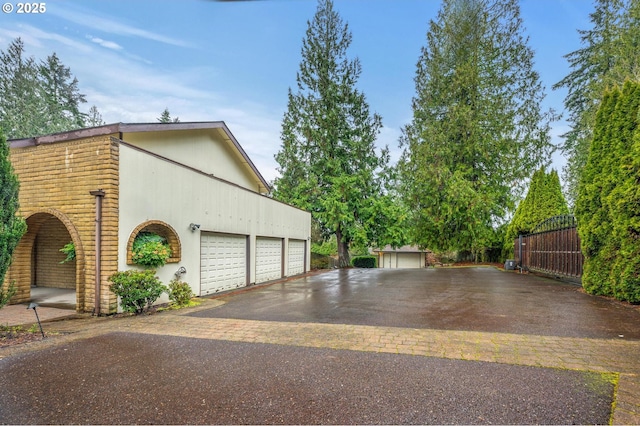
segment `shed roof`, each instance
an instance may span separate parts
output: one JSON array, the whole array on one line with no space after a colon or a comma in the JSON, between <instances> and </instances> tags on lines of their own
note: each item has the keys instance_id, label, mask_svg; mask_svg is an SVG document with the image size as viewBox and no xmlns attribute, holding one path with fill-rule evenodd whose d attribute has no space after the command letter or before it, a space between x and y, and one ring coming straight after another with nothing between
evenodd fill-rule
<instances>
[{"instance_id":1,"label":"shed roof","mask_svg":"<svg viewBox=\"0 0 640 426\"><path fill-rule=\"evenodd\" d=\"M390 252L421 253L426 253L431 251L424 248L424 250L414 245L407 245L400 247L394 248L390 245L388 245L383 248L373 249L374 252Z\"/></svg>"}]
</instances>

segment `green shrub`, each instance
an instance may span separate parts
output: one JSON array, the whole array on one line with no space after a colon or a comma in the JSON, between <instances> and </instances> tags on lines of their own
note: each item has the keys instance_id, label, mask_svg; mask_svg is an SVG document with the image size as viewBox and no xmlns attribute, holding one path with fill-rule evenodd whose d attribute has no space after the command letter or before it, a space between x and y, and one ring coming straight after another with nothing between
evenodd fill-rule
<instances>
[{"instance_id":1,"label":"green shrub","mask_svg":"<svg viewBox=\"0 0 640 426\"><path fill-rule=\"evenodd\" d=\"M188 283L184 282L174 279L169 283L168 288L168 292L169 298L175 305L180 306L187 306L190 302L191 298L195 296L190 287Z\"/></svg>"},{"instance_id":2,"label":"green shrub","mask_svg":"<svg viewBox=\"0 0 640 426\"><path fill-rule=\"evenodd\" d=\"M12 281L6 289L0 285L0 309L6 305L9 301L15 294L17 291Z\"/></svg>"},{"instance_id":3,"label":"green shrub","mask_svg":"<svg viewBox=\"0 0 640 426\"><path fill-rule=\"evenodd\" d=\"M131 270L115 273L108 278L111 283L110 289L113 293L120 297L120 301L123 311L128 312L141 313L150 308L163 292L168 290L155 275L155 270L149 270L140 271L138 270Z\"/></svg>"},{"instance_id":4,"label":"green shrub","mask_svg":"<svg viewBox=\"0 0 640 426\"><path fill-rule=\"evenodd\" d=\"M319 254L312 252L311 255L311 268L312 270L321 269L328 269L329 267L329 256Z\"/></svg>"},{"instance_id":5,"label":"green shrub","mask_svg":"<svg viewBox=\"0 0 640 426\"><path fill-rule=\"evenodd\" d=\"M59 262L61 264L72 261L76 259L76 253L75 246L73 242L69 242L69 243L63 246L59 251L66 255L66 257L63 261Z\"/></svg>"},{"instance_id":6,"label":"green shrub","mask_svg":"<svg viewBox=\"0 0 640 426\"><path fill-rule=\"evenodd\" d=\"M377 266L377 259L375 256L367 255L365 256L357 256L353 258L351 262L352 266L360 268L376 268Z\"/></svg>"},{"instance_id":7,"label":"green shrub","mask_svg":"<svg viewBox=\"0 0 640 426\"><path fill-rule=\"evenodd\" d=\"M171 251L167 242L166 239L154 233L146 232L140 232L135 238L132 249L132 261L136 264L146 267L156 268L164 265L166 261L171 255Z\"/></svg>"}]
</instances>

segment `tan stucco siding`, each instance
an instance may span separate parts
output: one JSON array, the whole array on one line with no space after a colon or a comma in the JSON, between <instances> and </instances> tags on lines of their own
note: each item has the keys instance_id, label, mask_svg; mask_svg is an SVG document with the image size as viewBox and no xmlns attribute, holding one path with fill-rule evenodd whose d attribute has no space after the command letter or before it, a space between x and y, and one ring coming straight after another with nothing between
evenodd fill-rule
<instances>
[{"instance_id":1,"label":"tan stucco siding","mask_svg":"<svg viewBox=\"0 0 640 426\"><path fill-rule=\"evenodd\" d=\"M209 130L173 131L134 133L125 133L122 139L126 142L162 156L176 161L254 191L259 192L258 185L249 167L242 163L243 159L233 151L229 143L225 142L218 131L210 129Z\"/></svg>"},{"instance_id":2,"label":"tan stucco siding","mask_svg":"<svg viewBox=\"0 0 640 426\"><path fill-rule=\"evenodd\" d=\"M249 259L250 283L255 281L255 241L257 237L271 237L309 241L311 218L308 213L239 187L215 179L181 166L150 155L123 144L120 148L120 213L119 238L125 242L138 225L150 220L162 221L173 227L178 234L182 250L180 262L166 265L158 269L158 275L165 284L172 279L176 270L182 266L188 271L181 279L191 285L195 293L199 294L200 282L200 233L205 231L249 236L250 254ZM126 264L126 247L120 244L119 269L123 270L133 268ZM189 223L200 224L200 229L194 232L189 229ZM310 257L307 249L306 270L309 270Z\"/></svg>"},{"instance_id":3,"label":"tan stucco siding","mask_svg":"<svg viewBox=\"0 0 640 426\"><path fill-rule=\"evenodd\" d=\"M101 293L101 312L114 311L117 301L108 289L108 276L117 270L118 220L118 144L108 136L91 138L11 149L11 161L20 181L20 214L26 218L30 227L14 254L13 262L6 279L14 280L19 290L12 303L28 302L32 273L32 251L36 234L46 221L54 216L64 223L76 245L77 257L76 277L78 310L91 312L94 308L95 292L95 198L88 191L103 189L106 194L103 205L103 227Z\"/></svg>"}]
</instances>

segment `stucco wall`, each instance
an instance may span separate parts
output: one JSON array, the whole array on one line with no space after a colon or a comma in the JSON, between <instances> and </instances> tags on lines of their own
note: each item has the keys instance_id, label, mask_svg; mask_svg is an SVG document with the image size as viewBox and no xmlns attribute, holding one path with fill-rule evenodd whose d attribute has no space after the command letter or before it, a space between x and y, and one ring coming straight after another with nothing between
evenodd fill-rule
<instances>
[{"instance_id":1,"label":"stucco wall","mask_svg":"<svg viewBox=\"0 0 640 426\"><path fill-rule=\"evenodd\" d=\"M181 245L181 262L168 264L158 270L158 275L165 284L170 281L179 267L184 266L188 272L181 279L189 283L196 294L200 294L200 232L204 231L248 235L250 251L250 282L255 282L255 240L257 236L265 237L290 238L309 241L311 220L310 214L256 193L212 178L189 169L149 155L125 144L120 145L120 202L121 220L118 228L120 241L127 241L133 231L139 224L151 220L163 221L173 227L178 234ZM126 261L126 247L121 243L118 269L123 270L132 268ZM189 228L190 223L200 224L200 229L193 233ZM309 270L310 257L307 249L306 270Z\"/></svg>"},{"instance_id":2,"label":"stucco wall","mask_svg":"<svg viewBox=\"0 0 640 426\"><path fill-rule=\"evenodd\" d=\"M103 205L103 246L100 303L102 313L115 311L117 300L108 289L108 276L117 270L118 220L118 143L106 136L70 141L51 143L11 149L11 161L20 181L20 214L26 218L29 229L17 247L6 281L15 281L18 291L11 303L21 303L29 300L30 288L32 281L32 258L34 242L39 231L47 232L43 225L53 217L57 218L67 229L76 246L77 255L76 266L77 310L93 312L95 295L95 198L88 191L103 189L106 194Z\"/></svg>"},{"instance_id":3,"label":"stucco wall","mask_svg":"<svg viewBox=\"0 0 640 426\"><path fill-rule=\"evenodd\" d=\"M237 184L254 191L258 191L256 182L248 169L242 165L242 159L222 137L217 129L209 129L205 130L148 132L134 133L125 133L123 137L124 141L178 162L192 167L220 178Z\"/></svg>"}]
</instances>

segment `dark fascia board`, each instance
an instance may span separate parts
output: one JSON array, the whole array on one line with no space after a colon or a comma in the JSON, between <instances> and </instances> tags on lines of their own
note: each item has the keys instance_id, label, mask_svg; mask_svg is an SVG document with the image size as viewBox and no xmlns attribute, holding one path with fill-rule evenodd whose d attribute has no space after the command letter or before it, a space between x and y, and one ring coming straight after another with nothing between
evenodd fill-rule
<instances>
[{"instance_id":1,"label":"dark fascia board","mask_svg":"<svg viewBox=\"0 0 640 426\"><path fill-rule=\"evenodd\" d=\"M203 130L218 129L222 130L232 144L258 179L258 180L268 193L271 188L232 133L223 121L213 121L209 122L190 122L168 123L116 123L95 127L79 129L71 131L45 135L31 138L8 140L10 148L21 148L78 139L108 135L115 134L149 132L191 130Z\"/></svg>"}]
</instances>

